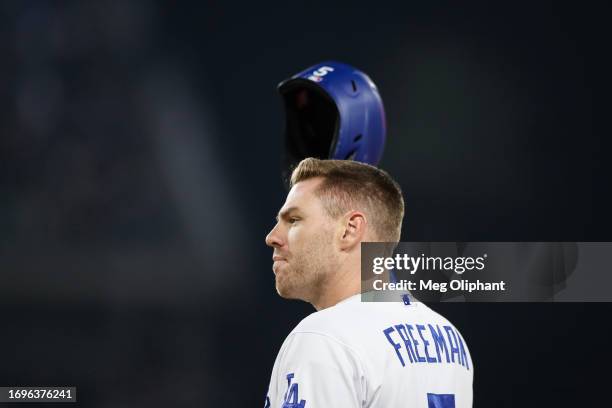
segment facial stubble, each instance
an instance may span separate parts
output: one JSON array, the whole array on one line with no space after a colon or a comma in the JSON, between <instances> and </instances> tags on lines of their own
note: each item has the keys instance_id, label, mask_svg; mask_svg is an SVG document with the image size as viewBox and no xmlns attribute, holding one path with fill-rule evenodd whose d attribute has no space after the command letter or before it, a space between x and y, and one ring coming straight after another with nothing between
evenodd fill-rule
<instances>
[{"instance_id":1,"label":"facial stubble","mask_svg":"<svg viewBox=\"0 0 612 408\"><path fill-rule=\"evenodd\" d=\"M331 273L337 268L339 263L333 251L333 232L322 228L318 233L314 234L308 242L297 252L292 252L290 260L283 270L276 274L276 290L281 297L291 299L300 299L311 303L320 297L324 290Z\"/></svg>"}]
</instances>

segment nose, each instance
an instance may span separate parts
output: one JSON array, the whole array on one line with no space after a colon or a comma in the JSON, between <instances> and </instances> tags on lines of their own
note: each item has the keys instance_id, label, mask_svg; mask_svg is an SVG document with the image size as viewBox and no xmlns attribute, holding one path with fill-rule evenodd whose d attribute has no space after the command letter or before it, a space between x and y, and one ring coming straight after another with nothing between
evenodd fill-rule
<instances>
[{"instance_id":1,"label":"nose","mask_svg":"<svg viewBox=\"0 0 612 408\"><path fill-rule=\"evenodd\" d=\"M266 245L267 245L274 248L280 247L284 244L280 236L279 231L279 224L277 223L273 229L268 233L265 239Z\"/></svg>"}]
</instances>

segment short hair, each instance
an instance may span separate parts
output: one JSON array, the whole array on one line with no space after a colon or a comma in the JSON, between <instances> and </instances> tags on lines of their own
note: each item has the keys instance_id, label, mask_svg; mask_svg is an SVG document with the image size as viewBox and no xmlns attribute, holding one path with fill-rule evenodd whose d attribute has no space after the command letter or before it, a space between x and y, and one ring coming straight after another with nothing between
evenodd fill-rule
<instances>
[{"instance_id":1,"label":"short hair","mask_svg":"<svg viewBox=\"0 0 612 408\"><path fill-rule=\"evenodd\" d=\"M351 210L360 210L365 213L376 235L377 239L388 242L396 242L400 240L402 222L404 214L404 202L400 186L385 171L370 165L350 160L323 160L312 158L306 158L299 163L292 173L290 183L291 188L300 181L318 177L324 178L315 193L321 200L328 214L333 218L337 218Z\"/></svg>"}]
</instances>

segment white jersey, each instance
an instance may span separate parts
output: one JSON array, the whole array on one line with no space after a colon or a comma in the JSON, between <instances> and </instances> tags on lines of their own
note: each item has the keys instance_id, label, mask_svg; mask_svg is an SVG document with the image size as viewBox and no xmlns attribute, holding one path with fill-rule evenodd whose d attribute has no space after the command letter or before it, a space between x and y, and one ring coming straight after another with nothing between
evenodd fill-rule
<instances>
[{"instance_id":1,"label":"white jersey","mask_svg":"<svg viewBox=\"0 0 612 408\"><path fill-rule=\"evenodd\" d=\"M399 302L385 303L362 302L359 293L334 306L312 314L301 321L285 340L275 362L265 404L265 408L397 408L461 408L472 407L473 364L466 344L457 329L444 318L421 302L412 302L409 306Z\"/></svg>"}]
</instances>

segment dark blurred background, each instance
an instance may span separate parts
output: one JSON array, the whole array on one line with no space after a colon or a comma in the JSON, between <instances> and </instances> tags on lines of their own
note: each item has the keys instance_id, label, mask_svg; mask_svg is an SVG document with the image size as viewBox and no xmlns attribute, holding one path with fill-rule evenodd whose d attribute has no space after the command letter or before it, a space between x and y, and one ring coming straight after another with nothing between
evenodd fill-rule
<instances>
[{"instance_id":1,"label":"dark blurred background","mask_svg":"<svg viewBox=\"0 0 612 408\"><path fill-rule=\"evenodd\" d=\"M288 2L260 3L105 1L9 1L0 3L0 328L0 385L77 385L80 407L262 406L273 363L285 335L313 309L308 304L282 300L275 295L270 252L263 242L286 195L279 176L284 112L274 86L281 80L320 60L335 59L363 68L378 85L387 109L388 145L382 164L404 188L407 209L403 241L611 241L609 86L610 81L608 16L603 6L550 3L465 4L454 2ZM610 304L443 304L431 305L457 324L470 346L475 365L475 407L584 406L605 399L607 377L592 368L609 367Z\"/></svg>"}]
</instances>

